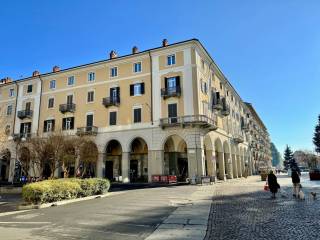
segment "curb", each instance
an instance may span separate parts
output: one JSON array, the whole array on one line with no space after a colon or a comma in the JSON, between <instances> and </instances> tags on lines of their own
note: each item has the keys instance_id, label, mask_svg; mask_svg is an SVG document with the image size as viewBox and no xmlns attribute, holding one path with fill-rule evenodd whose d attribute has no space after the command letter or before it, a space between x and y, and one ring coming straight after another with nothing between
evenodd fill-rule
<instances>
[{"instance_id":1,"label":"curb","mask_svg":"<svg viewBox=\"0 0 320 240\"><path fill-rule=\"evenodd\" d=\"M40 209L52 207L65 205L67 204L79 202L89 200L101 198L105 198L106 197L115 195L122 194L122 192L108 192L108 193L100 195L97 195L79 198L75 199L65 200L49 203L40 204L22 205L20 205L16 208L19 210L23 210Z\"/></svg>"}]
</instances>

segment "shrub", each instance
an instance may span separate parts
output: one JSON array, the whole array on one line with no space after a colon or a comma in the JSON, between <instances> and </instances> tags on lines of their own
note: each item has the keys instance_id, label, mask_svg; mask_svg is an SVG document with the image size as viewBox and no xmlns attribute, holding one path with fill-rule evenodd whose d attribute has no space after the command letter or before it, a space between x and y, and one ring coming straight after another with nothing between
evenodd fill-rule
<instances>
[{"instance_id":1,"label":"shrub","mask_svg":"<svg viewBox=\"0 0 320 240\"><path fill-rule=\"evenodd\" d=\"M89 179L68 179L46 180L41 182L26 184L28 185L23 186L22 193L23 198L26 202L35 204L40 203L45 203L52 202L69 199L106 193L110 189L110 184L109 180L105 179L95 178Z\"/></svg>"}]
</instances>

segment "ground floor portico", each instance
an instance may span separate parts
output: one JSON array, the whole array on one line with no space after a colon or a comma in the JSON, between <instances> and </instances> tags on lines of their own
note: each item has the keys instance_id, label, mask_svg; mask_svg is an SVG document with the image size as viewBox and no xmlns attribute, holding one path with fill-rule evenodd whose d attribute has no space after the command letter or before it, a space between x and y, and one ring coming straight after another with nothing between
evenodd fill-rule
<instances>
[{"instance_id":1,"label":"ground floor portico","mask_svg":"<svg viewBox=\"0 0 320 240\"><path fill-rule=\"evenodd\" d=\"M252 174L252 163L250 150L247 143L238 143L234 142L232 136L214 131L208 131L198 128L178 128L162 129L158 127L135 130L121 131L116 131L108 133L100 133L94 138L99 150L99 157L97 165L97 176L109 178L113 181L126 182L152 182L152 175L173 175L177 176L177 180L184 182L193 179L200 181L202 176L206 176L210 177L212 181L217 180L226 180Z\"/></svg>"}]
</instances>

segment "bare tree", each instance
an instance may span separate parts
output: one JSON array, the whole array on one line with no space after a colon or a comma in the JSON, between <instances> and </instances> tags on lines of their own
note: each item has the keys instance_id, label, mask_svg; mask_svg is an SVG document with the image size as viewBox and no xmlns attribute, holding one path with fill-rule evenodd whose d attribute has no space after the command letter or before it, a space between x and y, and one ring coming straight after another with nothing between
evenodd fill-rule
<instances>
[{"instance_id":1,"label":"bare tree","mask_svg":"<svg viewBox=\"0 0 320 240\"><path fill-rule=\"evenodd\" d=\"M94 174L94 167L95 167L98 160L98 149L96 145L93 141L85 138L80 147L79 155L80 159L80 163L79 167L81 168L82 166L81 176L83 177L88 176L92 177Z\"/></svg>"},{"instance_id":2,"label":"bare tree","mask_svg":"<svg viewBox=\"0 0 320 240\"><path fill-rule=\"evenodd\" d=\"M64 173L64 178L68 178L71 167L75 166L77 155L76 146L77 148L78 139L76 138L71 138L69 139L65 139L64 142L64 148L62 153L61 154L60 159L62 164L62 168Z\"/></svg>"}]
</instances>

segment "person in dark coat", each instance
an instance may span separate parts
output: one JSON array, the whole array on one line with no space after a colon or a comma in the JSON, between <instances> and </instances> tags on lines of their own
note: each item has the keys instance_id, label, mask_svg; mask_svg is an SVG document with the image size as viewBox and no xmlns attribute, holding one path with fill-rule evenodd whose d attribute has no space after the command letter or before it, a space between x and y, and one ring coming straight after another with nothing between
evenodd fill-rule
<instances>
[{"instance_id":1,"label":"person in dark coat","mask_svg":"<svg viewBox=\"0 0 320 240\"><path fill-rule=\"evenodd\" d=\"M267 178L268 182L269 189L272 194L272 198L276 198L276 195L275 195L280 187L280 186L277 181L277 177L274 175L273 171L269 171L271 172L269 173Z\"/></svg>"},{"instance_id":2,"label":"person in dark coat","mask_svg":"<svg viewBox=\"0 0 320 240\"><path fill-rule=\"evenodd\" d=\"M300 189L300 178L299 173L298 171L294 169L293 171L292 169L291 179L292 177L293 189L293 195L294 197L298 196Z\"/></svg>"}]
</instances>

